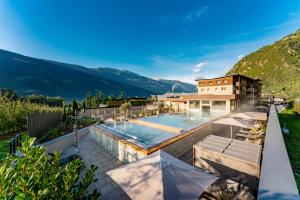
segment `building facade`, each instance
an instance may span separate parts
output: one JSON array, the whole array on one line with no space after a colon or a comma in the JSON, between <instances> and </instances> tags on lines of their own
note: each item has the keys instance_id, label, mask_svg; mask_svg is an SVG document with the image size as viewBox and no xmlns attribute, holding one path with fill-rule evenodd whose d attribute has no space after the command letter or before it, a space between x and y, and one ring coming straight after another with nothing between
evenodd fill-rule
<instances>
[{"instance_id":1,"label":"building facade","mask_svg":"<svg viewBox=\"0 0 300 200\"><path fill-rule=\"evenodd\" d=\"M228 113L232 111L246 111L254 109L254 105L260 101L261 91L261 80L257 79L253 79L242 75L231 75L228 76L210 79L200 79L196 80L197 84L197 93L195 94L178 96L174 97L164 98L165 105L175 111L185 111L183 110L208 112L213 114L224 113Z\"/></svg>"}]
</instances>

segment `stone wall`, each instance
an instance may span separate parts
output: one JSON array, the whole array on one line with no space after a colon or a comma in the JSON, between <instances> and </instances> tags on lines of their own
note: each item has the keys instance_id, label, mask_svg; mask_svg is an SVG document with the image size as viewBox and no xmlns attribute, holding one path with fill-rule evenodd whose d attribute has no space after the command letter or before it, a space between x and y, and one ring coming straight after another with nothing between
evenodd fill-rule
<instances>
[{"instance_id":1,"label":"stone wall","mask_svg":"<svg viewBox=\"0 0 300 200\"><path fill-rule=\"evenodd\" d=\"M94 127L91 131L91 136L95 142L99 144L101 148L102 148L124 163L130 163L140 159L146 156L143 152L136 148L134 148L134 145L129 143L124 140L121 140L105 132L98 128Z\"/></svg>"}]
</instances>

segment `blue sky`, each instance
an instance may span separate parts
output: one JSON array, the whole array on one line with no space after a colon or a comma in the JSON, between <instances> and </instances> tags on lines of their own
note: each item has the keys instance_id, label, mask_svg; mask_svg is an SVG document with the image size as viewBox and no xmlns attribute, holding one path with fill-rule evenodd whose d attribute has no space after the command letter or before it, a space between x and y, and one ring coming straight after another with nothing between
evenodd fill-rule
<instances>
[{"instance_id":1,"label":"blue sky","mask_svg":"<svg viewBox=\"0 0 300 200\"><path fill-rule=\"evenodd\" d=\"M176 79L192 83L196 77L211 77L223 75L243 56L265 45L270 44L284 36L297 30L300 26L300 0L198 0L150 0L118 0L79 0L75 1L71 0L0 0L0 48L35 57L55 60L70 63L80 64L87 67L110 67L130 70L154 78L161 78Z\"/></svg>"}]
</instances>

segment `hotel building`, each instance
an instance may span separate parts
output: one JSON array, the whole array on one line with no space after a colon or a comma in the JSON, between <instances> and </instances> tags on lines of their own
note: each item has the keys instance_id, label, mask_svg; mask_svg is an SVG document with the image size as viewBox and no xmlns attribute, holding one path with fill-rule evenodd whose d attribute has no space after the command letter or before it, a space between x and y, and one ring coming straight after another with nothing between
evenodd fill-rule
<instances>
[{"instance_id":1,"label":"hotel building","mask_svg":"<svg viewBox=\"0 0 300 200\"><path fill-rule=\"evenodd\" d=\"M176 111L200 111L212 113L224 112L239 111L246 111L253 110L255 104L260 101L261 91L261 80L257 79L253 79L242 75L236 74L238 75L232 75L210 79L200 79L196 80L197 84L197 93L192 94L173 97L167 97L163 99L165 106Z\"/></svg>"}]
</instances>

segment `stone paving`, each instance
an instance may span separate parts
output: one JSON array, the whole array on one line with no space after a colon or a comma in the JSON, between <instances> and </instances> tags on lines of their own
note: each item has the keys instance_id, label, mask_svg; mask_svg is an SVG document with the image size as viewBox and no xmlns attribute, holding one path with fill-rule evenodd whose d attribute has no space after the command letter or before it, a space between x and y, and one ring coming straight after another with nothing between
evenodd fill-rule
<instances>
[{"instance_id":1,"label":"stone paving","mask_svg":"<svg viewBox=\"0 0 300 200\"><path fill-rule=\"evenodd\" d=\"M110 200L114 199L123 200L130 200L129 196L122 190L123 189L107 175L106 172L119 167L123 165L121 162L101 148L93 141L89 135L86 135L79 143L79 155L83 158L86 168L93 164L99 167L95 173L95 176L98 180L90 185L89 190L97 189L101 193L100 200ZM71 154L75 151L73 147L68 149L63 152L63 156L66 155Z\"/></svg>"},{"instance_id":2,"label":"stone paving","mask_svg":"<svg viewBox=\"0 0 300 200\"><path fill-rule=\"evenodd\" d=\"M82 138L79 143L79 153L85 163L85 166L88 167L93 164L99 167L95 173L95 176L98 180L90 185L89 190L91 191L97 189L101 194L100 199L107 200L115 199L122 200L130 200L130 198L117 183L112 180L106 173L106 172L124 165L124 164L103 149L93 140L89 134L88 134ZM185 154L181 157L179 159L189 164L193 165L193 158L192 145L191 149ZM71 147L62 152L62 157L74 154L75 151L74 147ZM213 133L211 134L229 137L228 130L224 129L222 131ZM236 132L236 130L233 131Z\"/></svg>"}]
</instances>

